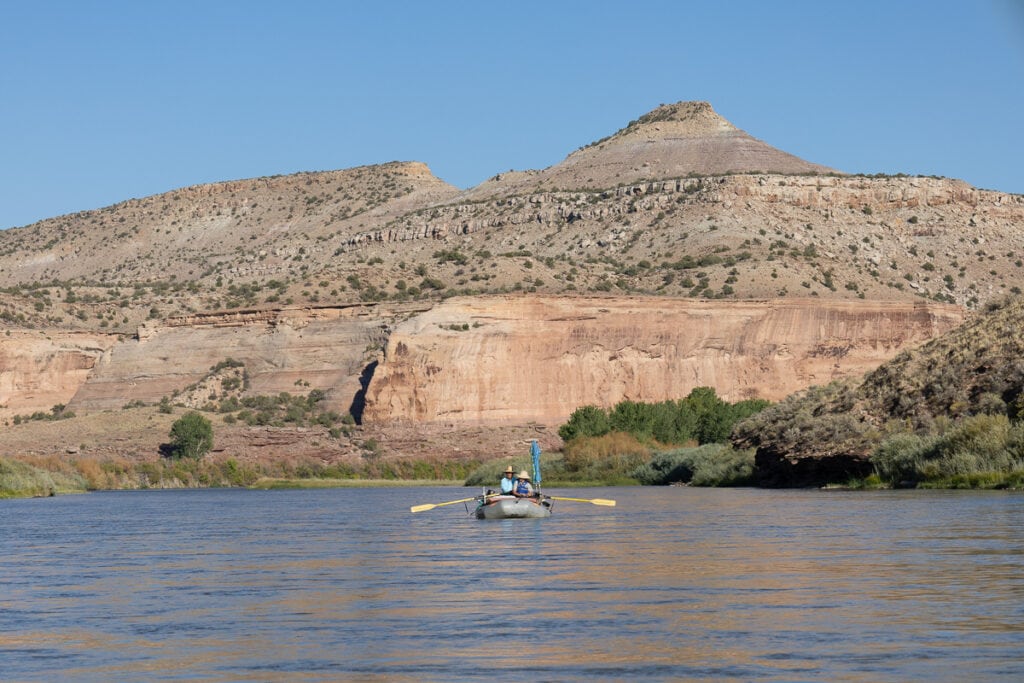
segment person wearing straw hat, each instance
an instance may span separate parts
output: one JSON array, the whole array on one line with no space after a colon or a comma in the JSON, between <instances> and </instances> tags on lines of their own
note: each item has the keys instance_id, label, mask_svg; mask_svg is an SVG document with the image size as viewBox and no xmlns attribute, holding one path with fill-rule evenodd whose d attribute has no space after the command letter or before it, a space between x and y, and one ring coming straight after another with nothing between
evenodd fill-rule
<instances>
[{"instance_id":1,"label":"person wearing straw hat","mask_svg":"<svg viewBox=\"0 0 1024 683\"><path fill-rule=\"evenodd\" d=\"M502 494L511 494L515 488L514 469L510 464L505 470L500 483L500 489Z\"/></svg>"},{"instance_id":2,"label":"person wearing straw hat","mask_svg":"<svg viewBox=\"0 0 1024 683\"><path fill-rule=\"evenodd\" d=\"M523 470L517 476L515 488L512 494L518 497L531 497L534 493L533 488L530 482L530 477L527 471Z\"/></svg>"}]
</instances>

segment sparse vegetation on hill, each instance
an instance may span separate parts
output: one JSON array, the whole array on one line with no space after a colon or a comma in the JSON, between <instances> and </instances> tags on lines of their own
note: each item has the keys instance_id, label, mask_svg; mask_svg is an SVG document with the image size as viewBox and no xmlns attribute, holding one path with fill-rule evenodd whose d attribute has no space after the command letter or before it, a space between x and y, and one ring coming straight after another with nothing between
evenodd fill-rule
<instances>
[{"instance_id":1,"label":"sparse vegetation on hill","mask_svg":"<svg viewBox=\"0 0 1024 683\"><path fill-rule=\"evenodd\" d=\"M1024 198L977 190L952 180L901 176L841 176L763 145L763 156L735 158L737 166L715 172L699 165L740 133L705 103L676 103L649 112L612 137L644 134L644 147L584 169L576 155L546 171L505 175L464 193L438 179L422 163L395 163L345 170L259 178L192 187L0 232L0 320L23 327L98 330L130 335L142 321L203 311L314 304L419 300L453 296L533 291L551 294L601 293L729 298L796 296L901 300L924 298L974 307L1018 288L1023 256L1014 228L1024 219ZM694 135L708 145L696 158L682 141Z\"/></svg>"}]
</instances>

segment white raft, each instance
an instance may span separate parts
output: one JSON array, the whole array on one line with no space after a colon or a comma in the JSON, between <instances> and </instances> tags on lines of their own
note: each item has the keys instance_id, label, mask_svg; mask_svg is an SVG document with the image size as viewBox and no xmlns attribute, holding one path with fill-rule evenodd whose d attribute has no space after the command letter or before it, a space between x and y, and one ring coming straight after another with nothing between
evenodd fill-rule
<instances>
[{"instance_id":1,"label":"white raft","mask_svg":"<svg viewBox=\"0 0 1024 683\"><path fill-rule=\"evenodd\" d=\"M539 498L519 498L510 495L484 496L475 511L475 516L479 519L539 518L551 516L552 500L544 495Z\"/></svg>"}]
</instances>

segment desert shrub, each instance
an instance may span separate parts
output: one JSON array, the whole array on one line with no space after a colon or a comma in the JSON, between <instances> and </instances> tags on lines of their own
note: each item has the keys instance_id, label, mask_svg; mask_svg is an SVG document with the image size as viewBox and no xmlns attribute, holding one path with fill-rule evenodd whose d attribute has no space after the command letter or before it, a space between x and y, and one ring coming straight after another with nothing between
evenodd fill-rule
<instances>
[{"instance_id":1,"label":"desert shrub","mask_svg":"<svg viewBox=\"0 0 1024 683\"><path fill-rule=\"evenodd\" d=\"M812 453L824 451L851 453L868 453L881 439L874 425L862 414L852 410L854 399L848 382L840 381L824 386L813 386L778 403L738 421L731 432L730 438L733 445L742 449L766 447L777 453Z\"/></svg>"},{"instance_id":2,"label":"desert shrub","mask_svg":"<svg viewBox=\"0 0 1024 683\"><path fill-rule=\"evenodd\" d=\"M885 440L872 454L871 459L877 473L884 480L896 485L915 485L925 482L956 482L958 486L968 486L972 480L983 485L987 479L1005 480L1007 475L1024 472L1024 424L1012 424L1004 414L991 415L981 414L968 417L942 434L925 435L898 433Z\"/></svg>"},{"instance_id":3,"label":"desert shrub","mask_svg":"<svg viewBox=\"0 0 1024 683\"><path fill-rule=\"evenodd\" d=\"M74 465L78 473L82 478L85 483L86 490L99 490L107 487L107 477L97 461L89 458L83 458L75 461Z\"/></svg>"},{"instance_id":4,"label":"desert shrub","mask_svg":"<svg viewBox=\"0 0 1024 683\"><path fill-rule=\"evenodd\" d=\"M632 476L644 485L663 485L689 482L693 476L692 461L688 454L693 448L687 448L656 453L650 460L634 470Z\"/></svg>"},{"instance_id":5,"label":"desert shrub","mask_svg":"<svg viewBox=\"0 0 1024 683\"><path fill-rule=\"evenodd\" d=\"M938 437L926 437L910 433L899 433L888 438L872 453L871 460L877 474L882 480L897 484L908 482L915 482L919 479L922 466L934 453Z\"/></svg>"},{"instance_id":6,"label":"desert shrub","mask_svg":"<svg viewBox=\"0 0 1024 683\"><path fill-rule=\"evenodd\" d=\"M743 450L734 449L726 444L707 444L699 447L685 448L658 453L648 462L634 470L632 476L643 484L660 485L675 483L689 483L696 486L740 486L753 484L754 454L753 449Z\"/></svg>"},{"instance_id":7,"label":"desert shrub","mask_svg":"<svg viewBox=\"0 0 1024 683\"><path fill-rule=\"evenodd\" d=\"M632 471L648 459L651 450L632 435L619 432L611 432L601 437L580 437L566 444L563 451L563 461L566 474L582 480L612 482L630 480Z\"/></svg>"},{"instance_id":8,"label":"desert shrub","mask_svg":"<svg viewBox=\"0 0 1024 683\"><path fill-rule=\"evenodd\" d=\"M247 465L241 464L234 458L228 458L217 465L219 480L226 485L231 486L248 486L253 484L261 475L257 469Z\"/></svg>"}]
</instances>

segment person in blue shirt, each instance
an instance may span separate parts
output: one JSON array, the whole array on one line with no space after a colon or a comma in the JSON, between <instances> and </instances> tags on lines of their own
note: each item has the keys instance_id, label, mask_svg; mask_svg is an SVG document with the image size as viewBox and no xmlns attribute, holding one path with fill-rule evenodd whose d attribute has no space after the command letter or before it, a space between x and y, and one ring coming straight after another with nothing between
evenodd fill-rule
<instances>
[{"instance_id":1,"label":"person in blue shirt","mask_svg":"<svg viewBox=\"0 0 1024 683\"><path fill-rule=\"evenodd\" d=\"M503 478L501 479L500 488L502 494L511 494L515 487L514 471L511 465L510 465L505 469Z\"/></svg>"},{"instance_id":2,"label":"person in blue shirt","mask_svg":"<svg viewBox=\"0 0 1024 683\"><path fill-rule=\"evenodd\" d=\"M524 470L517 475L516 484L512 494L517 497L530 497L534 495L533 487L530 482L529 474Z\"/></svg>"}]
</instances>

